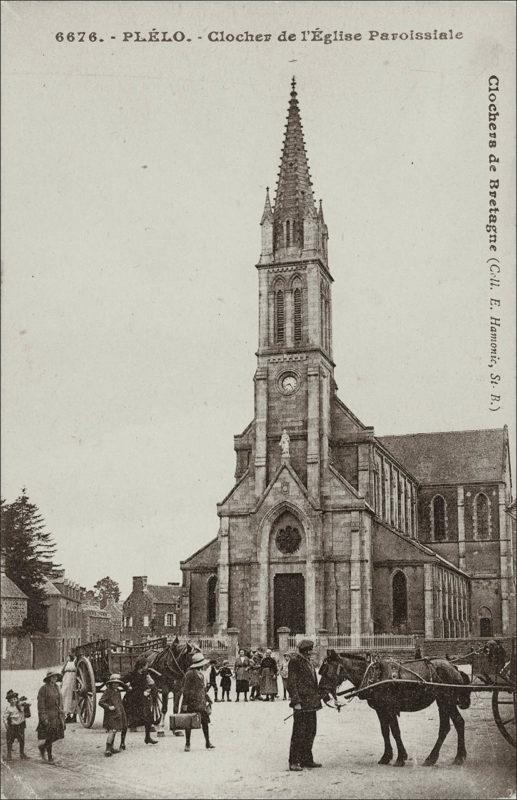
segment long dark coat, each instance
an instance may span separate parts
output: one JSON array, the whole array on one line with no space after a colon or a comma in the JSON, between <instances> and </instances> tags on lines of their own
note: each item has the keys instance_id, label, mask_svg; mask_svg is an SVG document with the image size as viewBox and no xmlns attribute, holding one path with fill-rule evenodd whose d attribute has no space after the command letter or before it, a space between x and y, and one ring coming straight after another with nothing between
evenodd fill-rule
<instances>
[{"instance_id":1,"label":"long dark coat","mask_svg":"<svg viewBox=\"0 0 517 800\"><path fill-rule=\"evenodd\" d=\"M260 670L260 693L268 695L276 695L278 692L277 677L277 663L271 656L267 656L262 659Z\"/></svg>"},{"instance_id":2,"label":"long dark coat","mask_svg":"<svg viewBox=\"0 0 517 800\"><path fill-rule=\"evenodd\" d=\"M61 693L59 688L56 684L45 683L38 691L37 701L39 722L37 728L38 739L52 742L64 738L65 728L63 706Z\"/></svg>"},{"instance_id":3,"label":"long dark coat","mask_svg":"<svg viewBox=\"0 0 517 800\"><path fill-rule=\"evenodd\" d=\"M294 708L298 704L305 710L319 710L322 706L318 690L318 681L316 671L310 661L300 654L296 654L289 661L287 685L290 697L290 706Z\"/></svg>"},{"instance_id":4,"label":"long dark coat","mask_svg":"<svg viewBox=\"0 0 517 800\"><path fill-rule=\"evenodd\" d=\"M99 702L99 704L104 710L103 727L108 731L118 731L125 730L128 726L128 722L121 695L118 689L112 685L108 685ZM111 706L115 707L113 711L108 708Z\"/></svg>"},{"instance_id":5,"label":"long dark coat","mask_svg":"<svg viewBox=\"0 0 517 800\"><path fill-rule=\"evenodd\" d=\"M204 719L209 720L209 710L211 707L211 701L207 694L203 674L197 669L193 668L189 668L186 673L184 681L182 706L181 708L182 712L193 713L200 713Z\"/></svg>"},{"instance_id":6,"label":"long dark coat","mask_svg":"<svg viewBox=\"0 0 517 800\"><path fill-rule=\"evenodd\" d=\"M146 670L140 674L137 670L122 676L122 681L127 684L130 684L130 688L126 693L123 704L127 717L128 726L135 727L142 725L146 726L153 724L153 716L150 697L144 693L154 687L154 682Z\"/></svg>"}]
</instances>

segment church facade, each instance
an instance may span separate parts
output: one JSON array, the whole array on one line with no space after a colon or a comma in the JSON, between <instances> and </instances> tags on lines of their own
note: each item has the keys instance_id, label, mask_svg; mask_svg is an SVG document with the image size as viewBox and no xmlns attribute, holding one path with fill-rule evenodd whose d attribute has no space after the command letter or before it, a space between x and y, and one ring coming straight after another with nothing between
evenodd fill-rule
<instances>
[{"instance_id":1,"label":"church facade","mask_svg":"<svg viewBox=\"0 0 517 800\"><path fill-rule=\"evenodd\" d=\"M180 564L183 572L183 632L213 634L237 627L241 643L253 646L275 643L279 627L312 634L322 629L335 634L414 633L431 637L509 634L515 614L512 548L511 479L507 429L502 429L378 437L338 398L332 351L332 278L327 249L328 232L321 204L315 204L295 84L293 79L274 207L267 192L261 223L261 252L258 264L259 337L254 385L254 418L242 433L234 437L236 460L235 485L218 506L219 528L217 537Z\"/></svg>"}]
</instances>

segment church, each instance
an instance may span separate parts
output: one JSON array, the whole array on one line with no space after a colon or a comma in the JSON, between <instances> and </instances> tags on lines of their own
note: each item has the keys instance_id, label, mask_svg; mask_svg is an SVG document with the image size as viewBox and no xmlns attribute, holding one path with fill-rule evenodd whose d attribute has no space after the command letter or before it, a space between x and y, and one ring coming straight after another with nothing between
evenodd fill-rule
<instances>
[{"instance_id":1,"label":"church","mask_svg":"<svg viewBox=\"0 0 517 800\"><path fill-rule=\"evenodd\" d=\"M332 350L332 278L327 249L328 232L321 204L315 203L295 83L293 79L274 206L267 191L261 224L261 251L258 265L259 336L254 387L254 419L233 439L236 458L235 485L218 505L219 535L183 562L183 633L223 634L230 628L238 629L240 642L246 646L276 645L279 628L312 635L323 629L331 634L417 634L429 638L487 636L512 633L515 615L511 514L512 492L507 428L379 436L338 398Z\"/></svg>"}]
</instances>

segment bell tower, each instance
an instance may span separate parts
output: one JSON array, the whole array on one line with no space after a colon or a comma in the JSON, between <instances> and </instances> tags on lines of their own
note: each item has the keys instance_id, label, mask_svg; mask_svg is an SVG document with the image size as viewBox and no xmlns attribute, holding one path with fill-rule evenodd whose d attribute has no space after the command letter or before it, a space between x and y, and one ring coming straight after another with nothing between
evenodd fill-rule
<instances>
[{"instance_id":1,"label":"bell tower","mask_svg":"<svg viewBox=\"0 0 517 800\"><path fill-rule=\"evenodd\" d=\"M333 379L331 305L331 277L328 265L328 232L321 203L316 207L304 138L295 81L293 77L274 204L272 206L268 187L261 222L261 254L257 267L259 275L259 338L255 379L255 490L258 498L272 478L280 462L278 443L283 429L290 433L292 466L306 487L313 502L319 507L325 466L328 462L328 447L331 387Z\"/></svg>"}]
</instances>

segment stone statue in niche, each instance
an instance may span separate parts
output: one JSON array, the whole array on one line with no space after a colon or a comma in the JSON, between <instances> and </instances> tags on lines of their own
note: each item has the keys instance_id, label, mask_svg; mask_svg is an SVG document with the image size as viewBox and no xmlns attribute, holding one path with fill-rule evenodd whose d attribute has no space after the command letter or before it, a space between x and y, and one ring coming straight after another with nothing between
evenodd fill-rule
<instances>
[{"instance_id":1,"label":"stone statue in niche","mask_svg":"<svg viewBox=\"0 0 517 800\"><path fill-rule=\"evenodd\" d=\"M289 458L290 454L290 438L288 433L286 429L284 428L281 435L280 444L282 456L284 458Z\"/></svg>"}]
</instances>

